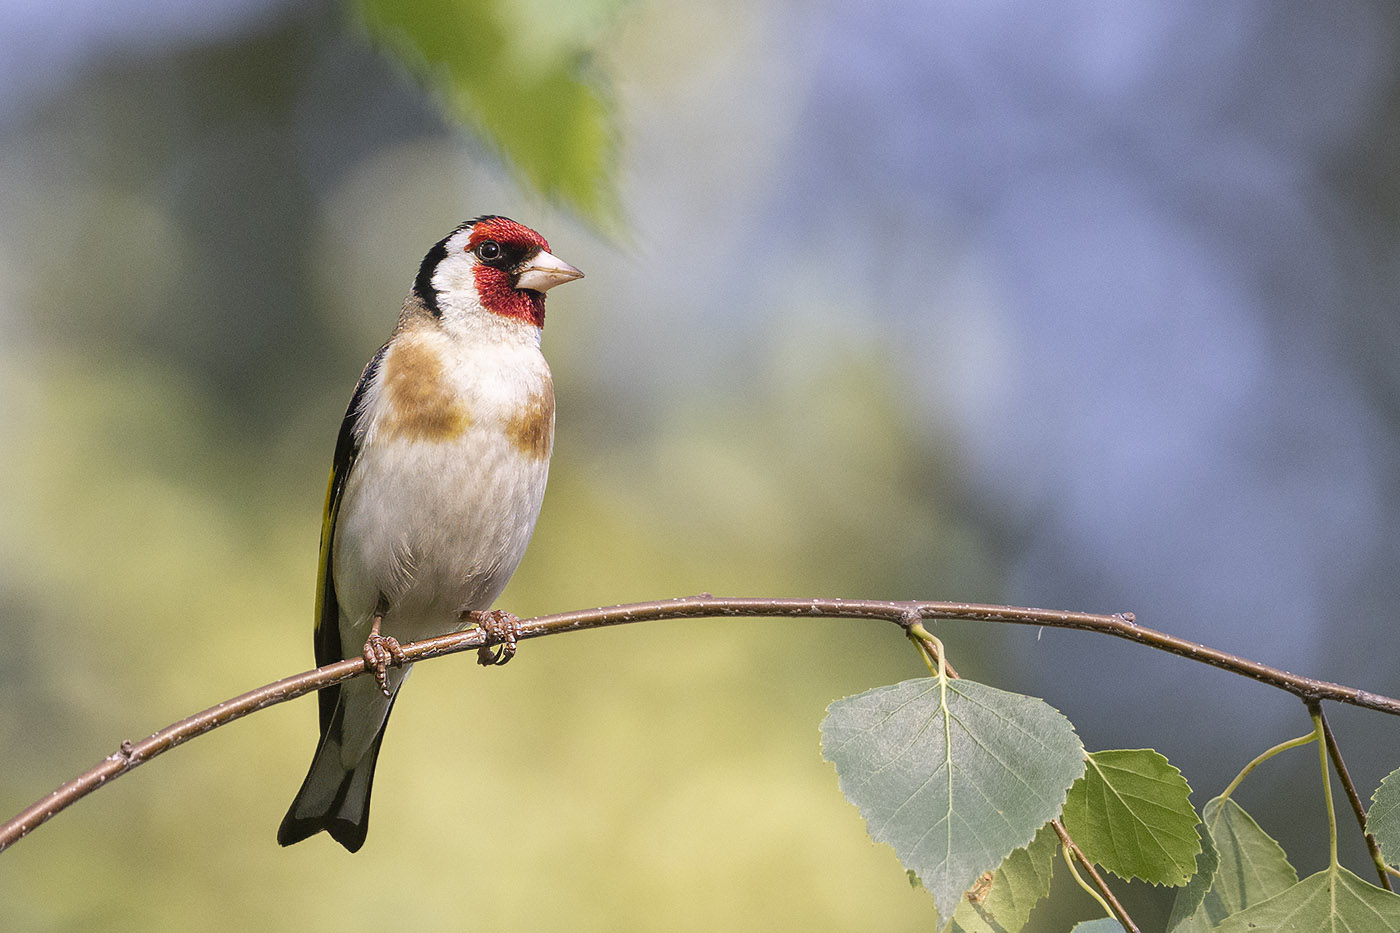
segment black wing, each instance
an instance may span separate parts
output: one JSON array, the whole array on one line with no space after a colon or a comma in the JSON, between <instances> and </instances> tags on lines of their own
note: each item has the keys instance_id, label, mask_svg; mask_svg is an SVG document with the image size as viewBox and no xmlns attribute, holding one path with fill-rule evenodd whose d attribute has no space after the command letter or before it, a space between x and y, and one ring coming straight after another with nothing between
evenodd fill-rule
<instances>
[{"instance_id":1,"label":"black wing","mask_svg":"<svg viewBox=\"0 0 1400 933\"><path fill-rule=\"evenodd\" d=\"M363 417L364 398L367 388L376 375L388 345L373 356L365 368L350 401L339 432L326 498L321 535L314 643L316 663L320 667L345 658L339 635L339 609L333 573L333 546L338 514L346 482L359 453L361 432L358 428ZM338 698L339 685L323 689L318 693L320 729L323 737L329 727Z\"/></svg>"}]
</instances>

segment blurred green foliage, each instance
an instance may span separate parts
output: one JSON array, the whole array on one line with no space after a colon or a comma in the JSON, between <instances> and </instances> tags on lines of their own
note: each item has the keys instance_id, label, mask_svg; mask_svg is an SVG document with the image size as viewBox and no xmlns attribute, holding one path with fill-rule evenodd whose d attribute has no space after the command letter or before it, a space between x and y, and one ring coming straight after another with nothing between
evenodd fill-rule
<instances>
[{"instance_id":1,"label":"blurred green foliage","mask_svg":"<svg viewBox=\"0 0 1400 933\"><path fill-rule=\"evenodd\" d=\"M371 34L435 91L450 116L477 130L500 149L506 160L527 182L545 194L565 202L596 223L611 227L617 220L615 111L602 72L592 64L592 51L626 0L471 0L353 0Z\"/></svg>"}]
</instances>

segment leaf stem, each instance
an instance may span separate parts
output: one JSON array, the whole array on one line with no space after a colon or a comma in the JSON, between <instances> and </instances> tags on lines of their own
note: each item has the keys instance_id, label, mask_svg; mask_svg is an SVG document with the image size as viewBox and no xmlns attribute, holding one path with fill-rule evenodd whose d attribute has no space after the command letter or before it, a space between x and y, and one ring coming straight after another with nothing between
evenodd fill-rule
<instances>
[{"instance_id":1,"label":"leaf stem","mask_svg":"<svg viewBox=\"0 0 1400 933\"><path fill-rule=\"evenodd\" d=\"M941 681L946 679L946 670L942 643L924 628L920 622L913 622L906 631L906 635L918 648L924 663L932 675ZM931 648L931 644L936 646L936 654Z\"/></svg>"},{"instance_id":2,"label":"leaf stem","mask_svg":"<svg viewBox=\"0 0 1400 933\"><path fill-rule=\"evenodd\" d=\"M1328 819L1330 865L1333 870L1339 868L1338 851L1338 834L1328 764L1328 754L1326 746L1325 731L1320 705L1315 701L1309 701L1308 706L1309 712L1314 724L1314 734L1319 746L1318 751L1321 769L1324 795Z\"/></svg>"},{"instance_id":3,"label":"leaf stem","mask_svg":"<svg viewBox=\"0 0 1400 933\"><path fill-rule=\"evenodd\" d=\"M1220 795L1222 800L1229 798L1248 774L1256 767L1276 755L1284 751L1311 743L1317 739L1317 733L1313 732L1278 744L1267 750L1248 763Z\"/></svg>"},{"instance_id":4,"label":"leaf stem","mask_svg":"<svg viewBox=\"0 0 1400 933\"><path fill-rule=\"evenodd\" d=\"M1061 850L1064 861L1074 880L1081 889L1095 900L1101 907L1107 916L1117 919L1115 914L1103 897L1089 884L1084 880L1076 868L1074 858L1068 846L1062 845Z\"/></svg>"}]
</instances>

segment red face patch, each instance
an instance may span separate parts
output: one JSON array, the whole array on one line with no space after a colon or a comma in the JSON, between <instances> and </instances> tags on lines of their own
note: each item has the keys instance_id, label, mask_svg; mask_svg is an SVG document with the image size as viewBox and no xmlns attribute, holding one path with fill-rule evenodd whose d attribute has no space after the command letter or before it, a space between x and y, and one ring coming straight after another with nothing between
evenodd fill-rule
<instances>
[{"instance_id":1,"label":"red face patch","mask_svg":"<svg viewBox=\"0 0 1400 933\"><path fill-rule=\"evenodd\" d=\"M507 270L479 263L473 270L474 282L483 307L500 315L528 322L538 327L543 327L545 313L544 294L515 288L513 275ZM548 242L535 231L510 219L502 217L487 217L474 224L466 247L466 251L473 251L483 242L493 240L504 246L513 246L528 254L538 251L548 252Z\"/></svg>"},{"instance_id":2,"label":"red face patch","mask_svg":"<svg viewBox=\"0 0 1400 933\"><path fill-rule=\"evenodd\" d=\"M506 271L479 264L472 270L476 287L482 306L488 310L503 316L528 322L538 327L543 327L545 314L544 295L538 292L516 289L511 275Z\"/></svg>"},{"instance_id":3,"label":"red face patch","mask_svg":"<svg viewBox=\"0 0 1400 933\"><path fill-rule=\"evenodd\" d=\"M473 227L467 246L468 251L474 248L487 239L529 248L537 247L548 253L549 248L546 240L535 231L510 219L502 217L490 217L477 222Z\"/></svg>"}]
</instances>

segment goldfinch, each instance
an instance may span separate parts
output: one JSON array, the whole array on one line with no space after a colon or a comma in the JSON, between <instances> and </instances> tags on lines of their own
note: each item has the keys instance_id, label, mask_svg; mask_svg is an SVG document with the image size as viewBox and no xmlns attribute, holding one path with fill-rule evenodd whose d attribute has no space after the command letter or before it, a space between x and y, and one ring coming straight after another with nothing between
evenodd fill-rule
<instances>
[{"instance_id":1,"label":"goldfinch","mask_svg":"<svg viewBox=\"0 0 1400 933\"><path fill-rule=\"evenodd\" d=\"M278 841L285 847L323 830L352 853L364 844L374 769L390 711L405 675L399 643L459 630L474 622L487 628L502 648L482 651L482 663L504 663L514 652L510 615L488 611L523 557L542 503L553 439L555 401L551 373L541 352L546 290L583 274L554 256L540 234L507 218L489 215L464 223L435 245L424 258L390 340L370 359L354 391L338 436L322 525L314 645L318 666L362 653L374 673L319 692L320 740L308 773L279 828Z\"/></svg>"}]
</instances>

